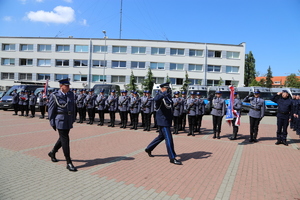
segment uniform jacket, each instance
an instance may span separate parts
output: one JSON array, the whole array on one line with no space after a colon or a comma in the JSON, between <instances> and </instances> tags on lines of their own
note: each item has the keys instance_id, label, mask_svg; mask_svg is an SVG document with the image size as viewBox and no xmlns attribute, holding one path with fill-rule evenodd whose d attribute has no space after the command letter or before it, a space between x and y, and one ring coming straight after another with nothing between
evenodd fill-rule
<instances>
[{"instance_id":1,"label":"uniform jacket","mask_svg":"<svg viewBox=\"0 0 300 200\"><path fill-rule=\"evenodd\" d=\"M51 96L53 92L47 95L46 106L50 107L49 106L50 102L49 103L50 99L50 95Z\"/></svg>"},{"instance_id":2,"label":"uniform jacket","mask_svg":"<svg viewBox=\"0 0 300 200\"><path fill-rule=\"evenodd\" d=\"M130 100L130 111L132 114L136 114L140 112L141 102L140 98L138 96L136 97L132 96Z\"/></svg>"},{"instance_id":3,"label":"uniform jacket","mask_svg":"<svg viewBox=\"0 0 300 200\"><path fill-rule=\"evenodd\" d=\"M191 98L189 98L186 100L185 107L186 111L187 109L187 114L190 116L196 116L198 107L198 99L194 98L195 99Z\"/></svg>"},{"instance_id":4,"label":"uniform jacket","mask_svg":"<svg viewBox=\"0 0 300 200\"><path fill-rule=\"evenodd\" d=\"M32 94L30 95L29 96L29 105L31 106L35 106L37 101L37 99L36 95Z\"/></svg>"},{"instance_id":5,"label":"uniform jacket","mask_svg":"<svg viewBox=\"0 0 300 200\"><path fill-rule=\"evenodd\" d=\"M12 95L12 104L18 104L19 98L19 97L18 93L13 92Z\"/></svg>"},{"instance_id":6,"label":"uniform jacket","mask_svg":"<svg viewBox=\"0 0 300 200\"><path fill-rule=\"evenodd\" d=\"M26 99L25 94L19 94L18 96L19 98L18 103L19 105L23 105L25 100Z\"/></svg>"},{"instance_id":7,"label":"uniform jacket","mask_svg":"<svg viewBox=\"0 0 300 200\"><path fill-rule=\"evenodd\" d=\"M129 111L130 101L130 97L128 96L119 96L118 101L119 109L118 107L119 111L123 112L128 111Z\"/></svg>"},{"instance_id":8,"label":"uniform jacket","mask_svg":"<svg viewBox=\"0 0 300 200\"><path fill-rule=\"evenodd\" d=\"M29 105L29 95L27 94L23 94L25 95L21 95L19 96L20 102L19 100L19 105Z\"/></svg>"},{"instance_id":9,"label":"uniform jacket","mask_svg":"<svg viewBox=\"0 0 300 200\"><path fill-rule=\"evenodd\" d=\"M99 94L96 99L95 102L95 106L96 106L98 110L105 110L105 105L106 97L103 95Z\"/></svg>"},{"instance_id":10,"label":"uniform jacket","mask_svg":"<svg viewBox=\"0 0 300 200\"><path fill-rule=\"evenodd\" d=\"M144 109L142 108L143 104L143 102L145 102L147 98L146 96L144 96L140 97L140 99L141 107L140 112L144 112Z\"/></svg>"},{"instance_id":11,"label":"uniform jacket","mask_svg":"<svg viewBox=\"0 0 300 200\"><path fill-rule=\"evenodd\" d=\"M77 96L76 103L77 108L81 108L85 107L84 101L87 95L85 93L81 93L83 94L80 94Z\"/></svg>"},{"instance_id":12,"label":"uniform jacket","mask_svg":"<svg viewBox=\"0 0 300 200\"><path fill-rule=\"evenodd\" d=\"M116 95L112 96L114 95L112 95L108 96L108 97L105 104L107 109L109 110L107 111L112 111L116 112L118 109L118 96Z\"/></svg>"},{"instance_id":13,"label":"uniform jacket","mask_svg":"<svg viewBox=\"0 0 300 200\"><path fill-rule=\"evenodd\" d=\"M73 128L73 124L75 120L75 104L74 95L73 93L69 91L69 92L65 94L64 95L60 89L59 91L55 92L52 93L50 97L49 104L48 112L50 124L53 128L54 125L58 129L69 129Z\"/></svg>"},{"instance_id":14,"label":"uniform jacket","mask_svg":"<svg viewBox=\"0 0 300 200\"><path fill-rule=\"evenodd\" d=\"M166 92L160 92L155 96L154 101L156 102L156 106L157 110L156 113L156 117L157 125L160 126L166 127L170 127L172 126L173 112L173 104L171 95Z\"/></svg>"},{"instance_id":15,"label":"uniform jacket","mask_svg":"<svg viewBox=\"0 0 300 200\"><path fill-rule=\"evenodd\" d=\"M212 102L212 108L211 115L218 116L224 116L226 111L226 104L224 99L220 97L221 98L213 97Z\"/></svg>"},{"instance_id":16,"label":"uniform jacket","mask_svg":"<svg viewBox=\"0 0 300 200\"><path fill-rule=\"evenodd\" d=\"M180 98L182 102L181 107L182 105L182 114L185 113L187 113L187 111L185 107L187 99L185 96L185 98L181 97Z\"/></svg>"},{"instance_id":17,"label":"uniform jacket","mask_svg":"<svg viewBox=\"0 0 300 200\"><path fill-rule=\"evenodd\" d=\"M292 114L293 116L292 110L293 104L293 100L289 98L283 98L281 97L283 96L275 94L270 100L278 104L277 116L278 118L287 119L291 118Z\"/></svg>"},{"instance_id":18,"label":"uniform jacket","mask_svg":"<svg viewBox=\"0 0 300 200\"><path fill-rule=\"evenodd\" d=\"M197 113L195 114L200 115L204 115L205 113L205 104L203 100L204 99L198 99L198 106Z\"/></svg>"},{"instance_id":19,"label":"uniform jacket","mask_svg":"<svg viewBox=\"0 0 300 200\"><path fill-rule=\"evenodd\" d=\"M252 97L246 96L248 97L245 97L243 101L245 102L249 102L250 100L250 105L251 107L249 112L249 116L255 118L262 118L264 117L265 109L265 102L262 98L258 98Z\"/></svg>"},{"instance_id":20,"label":"uniform jacket","mask_svg":"<svg viewBox=\"0 0 300 200\"><path fill-rule=\"evenodd\" d=\"M39 93L39 106L45 106L47 101L47 98L43 98L43 93Z\"/></svg>"},{"instance_id":21,"label":"uniform jacket","mask_svg":"<svg viewBox=\"0 0 300 200\"><path fill-rule=\"evenodd\" d=\"M84 103L87 109L91 109L95 108L95 101L97 97L95 94L88 94L84 100Z\"/></svg>"},{"instance_id":22,"label":"uniform jacket","mask_svg":"<svg viewBox=\"0 0 300 200\"><path fill-rule=\"evenodd\" d=\"M154 110L154 99L151 97L148 98L148 97L141 99L141 109L143 112L149 114L147 113L152 113Z\"/></svg>"},{"instance_id":23,"label":"uniform jacket","mask_svg":"<svg viewBox=\"0 0 300 200\"><path fill-rule=\"evenodd\" d=\"M242 103L240 99L236 98L235 97L233 105L233 109L236 110L240 115L241 111ZM235 117L237 116L233 115L234 118L237 118Z\"/></svg>"},{"instance_id":24,"label":"uniform jacket","mask_svg":"<svg viewBox=\"0 0 300 200\"><path fill-rule=\"evenodd\" d=\"M182 113L183 109L182 103L183 103L181 98L172 98L174 110L173 108L173 116L179 117Z\"/></svg>"}]
</instances>

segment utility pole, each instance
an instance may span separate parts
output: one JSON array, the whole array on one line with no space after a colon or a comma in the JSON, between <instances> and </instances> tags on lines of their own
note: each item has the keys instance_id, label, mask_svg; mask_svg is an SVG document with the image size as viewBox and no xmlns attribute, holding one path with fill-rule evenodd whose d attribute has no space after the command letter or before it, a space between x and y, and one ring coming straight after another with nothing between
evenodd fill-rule
<instances>
[{"instance_id":1,"label":"utility pole","mask_svg":"<svg viewBox=\"0 0 300 200\"><path fill-rule=\"evenodd\" d=\"M121 4L120 13L120 26L119 39L121 39L122 25L122 0L121 0Z\"/></svg>"}]
</instances>

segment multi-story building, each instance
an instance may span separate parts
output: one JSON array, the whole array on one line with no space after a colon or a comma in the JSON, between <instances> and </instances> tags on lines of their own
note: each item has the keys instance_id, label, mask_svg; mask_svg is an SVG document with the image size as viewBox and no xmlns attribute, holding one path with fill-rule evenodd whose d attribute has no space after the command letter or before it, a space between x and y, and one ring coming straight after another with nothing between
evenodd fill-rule
<instances>
[{"instance_id":1,"label":"multi-story building","mask_svg":"<svg viewBox=\"0 0 300 200\"><path fill-rule=\"evenodd\" d=\"M69 77L73 88L87 88L99 83L110 83L119 84L122 89L129 82L132 71L140 88L150 66L156 83L163 83L168 76L172 82L173 88L178 89L183 85L186 70L192 85L201 85L214 86L219 84L221 79L221 85L228 85L233 84L237 86L243 86L244 80L245 42L237 45L188 42L161 41L151 40L116 39L100 38L101 39L75 38L71 37L67 38L33 37L0 37L1 51L1 75L0 86L4 89L17 83L24 82L44 82L48 78L50 86L56 87L56 81L63 78Z\"/></svg>"}]
</instances>

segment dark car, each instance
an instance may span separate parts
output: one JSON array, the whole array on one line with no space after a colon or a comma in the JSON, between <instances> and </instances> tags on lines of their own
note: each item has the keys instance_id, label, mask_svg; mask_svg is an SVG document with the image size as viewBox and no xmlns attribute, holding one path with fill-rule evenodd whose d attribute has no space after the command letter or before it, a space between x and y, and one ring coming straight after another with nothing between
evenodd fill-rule
<instances>
[{"instance_id":1,"label":"dark car","mask_svg":"<svg viewBox=\"0 0 300 200\"><path fill-rule=\"evenodd\" d=\"M36 91L35 89L34 93L37 97L36 107L35 105L35 107L36 111L40 111L39 106L39 102L40 100L39 95L42 90L44 90L44 87L38 87L40 88L36 88ZM59 88L48 88L47 90L49 91L50 90L54 91L55 90L59 90Z\"/></svg>"}]
</instances>

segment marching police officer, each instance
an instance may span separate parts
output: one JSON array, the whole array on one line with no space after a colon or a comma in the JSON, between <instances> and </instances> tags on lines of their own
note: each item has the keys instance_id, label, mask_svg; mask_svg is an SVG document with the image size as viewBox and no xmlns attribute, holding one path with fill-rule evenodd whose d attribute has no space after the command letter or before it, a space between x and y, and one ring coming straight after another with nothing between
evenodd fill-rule
<instances>
[{"instance_id":1,"label":"marching police officer","mask_svg":"<svg viewBox=\"0 0 300 200\"><path fill-rule=\"evenodd\" d=\"M156 132L159 132L156 119L156 110L157 112L156 107L156 103L153 98L153 117L154 121L153 119L154 123L154 124L152 128L156 128L157 129ZM154 95L157 95L159 91L157 90L156 89L156 94Z\"/></svg>"},{"instance_id":2,"label":"marching police officer","mask_svg":"<svg viewBox=\"0 0 300 200\"><path fill-rule=\"evenodd\" d=\"M70 149L69 142L70 144L69 133L71 128L73 128L73 124L75 121L75 107L74 94L68 90L70 84L69 79L63 79L59 81L60 87L59 91L53 93L50 97L49 103L49 107L48 111L50 124L56 132L56 128L59 134L59 138L52 150L48 154L52 162L58 162L55 155L58 150L62 147L65 158L66 158L67 166L66 168L70 171L77 171L72 162L70 155Z\"/></svg>"},{"instance_id":3,"label":"marching police officer","mask_svg":"<svg viewBox=\"0 0 300 200\"><path fill-rule=\"evenodd\" d=\"M121 93L121 95L118 100L119 109L121 121L121 125L120 128L124 128L125 129L127 125L128 119L128 115L130 102L130 98L131 97L127 96L127 92L129 91L125 90L122 90Z\"/></svg>"},{"instance_id":4,"label":"marching police officer","mask_svg":"<svg viewBox=\"0 0 300 200\"><path fill-rule=\"evenodd\" d=\"M80 89L80 93L77 97L76 101L76 105L79 115L79 121L76 123L83 123L84 119L84 101L86 97L84 90L85 91L84 89Z\"/></svg>"},{"instance_id":5,"label":"marching police officer","mask_svg":"<svg viewBox=\"0 0 300 200\"><path fill-rule=\"evenodd\" d=\"M152 97L151 96L151 92L147 90L145 94L146 94L146 98L143 99L141 103L142 107L140 108L143 110L144 116L144 130L142 131L150 131L151 121L151 116L153 112L154 108L154 101Z\"/></svg>"},{"instance_id":6,"label":"marching police officer","mask_svg":"<svg viewBox=\"0 0 300 200\"><path fill-rule=\"evenodd\" d=\"M261 91L258 90L254 91L254 97L252 93L244 98L243 102L250 102L251 108L250 106L250 110L248 114L250 119L250 137L249 142L258 142L257 138L259 126L259 124L261 120L264 116L265 110L265 101L261 98L260 97L260 92Z\"/></svg>"},{"instance_id":7,"label":"marching police officer","mask_svg":"<svg viewBox=\"0 0 300 200\"><path fill-rule=\"evenodd\" d=\"M92 125L94 121L95 115L95 100L97 97L94 93L94 89L90 89L89 92L89 93L84 100L84 103L87 109L89 118L89 122L86 123Z\"/></svg>"},{"instance_id":8,"label":"marching police officer","mask_svg":"<svg viewBox=\"0 0 300 200\"><path fill-rule=\"evenodd\" d=\"M166 145L170 162L177 165L182 165L181 161L177 160L176 158L176 154L174 150L174 145L172 135L170 129L172 125L172 121L173 115L172 110L173 104L171 95L168 91L170 87L169 88L169 83L165 83L160 85L161 90L158 95L155 96L154 101L156 101L157 112L156 113L157 123L159 127L159 135L149 144L145 150L145 152L147 152L149 157L153 157L152 152L156 146L164 140L165 140Z\"/></svg>"},{"instance_id":9,"label":"marching police officer","mask_svg":"<svg viewBox=\"0 0 300 200\"><path fill-rule=\"evenodd\" d=\"M195 126L196 122L196 117L198 106L198 101L195 97L196 93L193 91L191 91L190 95L192 96L186 100L185 109L187 111L189 126L189 134L188 132L187 136L193 135L191 136L195 136L194 131Z\"/></svg>"},{"instance_id":10,"label":"marching police officer","mask_svg":"<svg viewBox=\"0 0 300 200\"><path fill-rule=\"evenodd\" d=\"M35 117L35 104L36 106L37 99L36 94L35 96L34 91L31 91L31 93L29 97L29 104L31 112L31 116L30 116L31 118Z\"/></svg>"},{"instance_id":11,"label":"marching police officer","mask_svg":"<svg viewBox=\"0 0 300 200\"><path fill-rule=\"evenodd\" d=\"M15 113L12 115L17 115L19 107L18 109L18 106L19 96L17 92L17 89L14 89L12 93L12 102L13 108Z\"/></svg>"},{"instance_id":12,"label":"marching police officer","mask_svg":"<svg viewBox=\"0 0 300 200\"><path fill-rule=\"evenodd\" d=\"M222 97L221 98L222 94L220 91L216 91L215 93L215 97L210 96L209 99L209 100L212 104L212 109L211 113L213 120L213 130L214 134L213 138L216 139L214 138L220 139L220 135L222 122L223 116L225 115L226 107L225 101Z\"/></svg>"},{"instance_id":13,"label":"marching police officer","mask_svg":"<svg viewBox=\"0 0 300 200\"><path fill-rule=\"evenodd\" d=\"M43 89L39 94L39 106L41 114L40 119L44 119L46 107L45 107L47 102L47 98L45 93Z\"/></svg>"},{"instance_id":14,"label":"marching police officer","mask_svg":"<svg viewBox=\"0 0 300 200\"><path fill-rule=\"evenodd\" d=\"M237 99L237 94L235 91L234 96L233 109L236 111L239 116L240 116L241 112L242 103L240 99L238 97ZM228 138L231 140L236 140L237 135L239 128L239 126L236 126L236 120L238 120L236 115L233 115L232 125L233 129L233 135L230 137Z\"/></svg>"},{"instance_id":15,"label":"marching police officer","mask_svg":"<svg viewBox=\"0 0 300 200\"><path fill-rule=\"evenodd\" d=\"M174 93L174 97L172 98L174 111L173 112L173 118L174 130L173 134L178 134L179 124L179 120L182 113L183 108L182 105L182 100L183 99L179 98L179 93L180 93L179 91L175 91Z\"/></svg>"},{"instance_id":16,"label":"marching police officer","mask_svg":"<svg viewBox=\"0 0 300 200\"><path fill-rule=\"evenodd\" d=\"M115 114L118 108L118 96L115 94L116 92L117 91L113 90L111 91L111 95L107 98L106 103L106 108L108 109L110 116L110 122L111 124L107 126L110 127L114 127L115 125Z\"/></svg>"},{"instance_id":17,"label":"marching police officer","mask_svg":"<svg viewBox=\"0 0 300 200\"><path fill-rule=\"evenodd\" d=\"M293 105L292 101L293 100L289 98L289 94L287 90L282 90L282 92L279 92L272 97L271 100L272 101L278 104L277 119L277 142L275 143L276 145L283 144L287 146L288 146L288 144L286 140L287 136L287 128L289 124L289 121L291 121L291 116L293 115L292 110Z\"/></svg>"},{"instance_id":18,"label":"marching police officer","mask_svg":"<svg viewBox=\"0 0 300 200\"><path fill-rule=\"evenodd\" d=\"M140 111L140 107L141 101L138 95L137 91L134 91L133 93L133 97L131 97L130 102L130 112L132 116L132 124L133 126L129 129L132 129L137 130L138 120L139 113Z\"/></svg>"},{"instance_id":19,"label":"marching police officer","mask_svg":"<svg viewBox=\"0 0 300 200\"><path fill-rule=\"evenodd\" d=\"M186 92L184 91L181 92L182 109L182 113L179 120L179 130L181 130L185 131L186 122L186 118L187 112L185 109L186 101L187 99Z\"/></svg>"},{"instance_id":20,"label":"marching police officer","mask_svg":"<svg viewBox=\"0 0 300 200\"><path fill-rule=\"evenodd\" d=\"M203 116L205 113L205 103L203 99L201 97L201 93L199 92L196 93L198 102L198 108L196 114L195 127L195 131L201 133L202 120Z\"/></svg>"},{"instance_id":21,"label":"marching police officer","mask_svg":"<svg viewBox=\"0 0 300 200\"><path fill-rule=\"evenodd\" d=\"M106 96L104 94L105 90L101 88L100 93L97 97L95 101L95 105L96 104L99 116L99 121L98 126L103 126L104 122L105 106Z\"/></svg>"}]
</instances>

